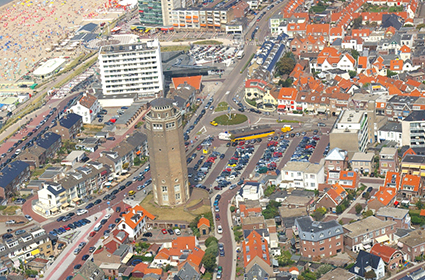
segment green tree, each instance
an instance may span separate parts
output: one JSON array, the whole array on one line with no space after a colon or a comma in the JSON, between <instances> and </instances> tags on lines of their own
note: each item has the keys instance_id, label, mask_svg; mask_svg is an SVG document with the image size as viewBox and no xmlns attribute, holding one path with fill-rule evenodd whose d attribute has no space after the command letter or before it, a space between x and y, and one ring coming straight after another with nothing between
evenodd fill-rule
<instances>
[{"instance_id":1,"label":"green tree","mask_svg":"<svg viewBox=\"0 0 425 280\"><path fill-rule=\"evenodd\" d=\"M206 270L210 272L213 272L216 266L216 255L210 254L205 254L202 260L202 264L203 263Z\"/></svg>"},{"instance_id":2,"label":"green tree","mask_svg":"<svg viewBox=\"0 0 425 280\"><path fill-rule=\"evenodd\" d=\"M416 29L420 30L421 29L425 27L425 24L423 23L419 24L416 26Z\"/></svg>"},{"instance_id":3,"label":"green tree","mask_svg":"<svg viewBox=\"0 0 425 280\"><path fill-rule=\"evenodd\" d=\"M344 210L342 205L341 204L336 207L336 212L337 214L341 214Z\"/></svg>"},{"instance_id":4,"label":"green tree","mask_svg":"<svg viewBox=\"0 0 425 280\"><path fill-rule=\"evenodd\" d=\"M363 209L363 207L359 204L358 203L355 207L355 210L357 214L360 214Z\"/></svg>"},{"instance_id":5,"label":"green tree","mask_svg":"<svg viewBox=\"0 0 425 280\"><path fill-rule=\"evenodd\" d=\"M387 77L391 77L395 75L397 75L397 73L392 71L388 69L387 72Z\"/></svg>"},{"instance_id":6,"label":"green tree","mask_svg":"<svg viewBox=\"0 0 425 280\"><path fill-rule=\"evenodd\" d=\"M212 242L208 245L211 245L205 250L205 254L210 254L214 255L214 256L218 254L218 243L214 242Z\"/></svg>"},{"instance_id":7,"label":"green tree","mask_svg":"<svg viewBox=\"0 0 425 280\"><path fill-rule=\"evenodd\" d=\"M205 241L205 246L208 247L209 247L209 245L213 242L218 243L218 239L216 237L212 236L208 237Z\"/></svg>"},{"instance_id":8,"label":"green tree","mask_svg":"<svg viewBox=\"0 0 425 280\"><path fill-rule=\"evenodd\" d=\"M358 51L354 49L351 49L351 54L353 58L357 61L357 60L360 55Z\"/></svg>"},{"instance_id":9,"label":"green tree","mask_svg":"<svg viewBox=\"0 0 425 280\"><path fill-rule=\"evenodd\" d=\"M353 29L359 29L362 25L363 18L361 16L359 17L354 19L353 24Z\"/></svg>"},{"instance_id":10,"label":"green tree","mask_svg":"<svg viewBox=\"0 0 425 280\"><path fill-rule=\"evenodd\" d=\"M230 208L230 210L233 214L234 211L235 213L236 207L232 205Z\"/></svg>"},{"instance_id":11,"label":"green tree","mask_svg":"<svg viewBox=\"0 0 425 280\"><path fill-rule=\"evenodd\" d=\"M350 70L348 71L350 78L354 78L357 74L357 72L355 71Z\"/></svg>"},{"instance_id":12,"label":"green tree","mask_svg":"<svg viewBox=\"0 0 425 280\"><path fill-rule=\"evenodd\" d=\"M267 197L274 193L275 189L276 191L276 187L275 185L272 185L268 186L264 192L264 195Z\"/></svg>"},{"instance_id":13,"label":"green tree","mask_svg":"<svg viewBox=\"0 0 425 280\"><path fill-rule=\"evenodd\" d=\"M376 274L374 270L372 269L366 272L365 273L364 277L366 278L364 279L374 279L376 278Z\"/></svg>"},{"instance_id":14,"label":"green tree","mask_svg":"<svg viewBox=\"0 0 425 280\"><path fill-rule=\"evenodd\" d=\"M334 268L330 265L328 264L324 264L322 265L317 269L315 273L316 273L317 277L320 277L333 269Z\"/></svg>"},{"instance_id":15,"label":"green tree","mask_svg":"<svg viewBox=\"0 0 425 280\"><path fill-rule=\"evenodd\" d=\"M373 211L371 210L369 210L363 213L364 217L368 217L373 215Z\"/></svg>"},{"instance_id":16,"label":"green tree","mask_svg":"<svg viewBox=\"0 0 425 280\"><path fill-rule=\"evenodd\" d=\"M279 215L278 207L282 206L281 205L280 203L273 200L271 200L268 205L267 205L265 210L262 211L262 213L265 219L270 219L275 217Z\"/></svg>"},{"instance_id":17,"label":"green tree","mask_svg":"<svg viewBox=\"0 0 425 280\"><path fill-rule=\"evenodd\" d=\"M364 197L366 201L367 200L370 198L370 193L369 192L365 192L365 193Z\"/></svg>"},{"instance_id":18,"label":"green tree","mask_svg":"<svg viewBox=\"0 0 425 280\"><path fill-rule=\"evenodd\" d=\"M295 66L295 60L293 55L292 52L287 52L276 64L276 76L281 76L285 74L289 75L293 70Z\"/></svg>"},{"instance_id":19,"label":"green tree","mask_svg":"<svg viewBox=\"0 0 425 280\"><path fill-rule=\"evenodd\" d=\"M287 78L286 80L279 80L278 84L283 87L291 87L293 82L291 78Z\"/></svg>"},{"instance_id":20,"label":"green tree","mask_svg":"<svg viewBox=\"0 0 425 280\"><path fill-rule=\"evenodd\" d=\"M415 205L419 210L423 209L424 205L422 201L420 200L418 200L415 204Z\"/></svg>"},{"instance_id":21,"label":"green tree","mask_svg":"<svg viewBox=\"0 0 425 280\"><path fill-rule=\"evenodd\" d=\"M139 166L141 164L141 160L140 157L136 156L134 159L134 164L135 166Z\"/></svg>"},{"instance_id":22,"label":"green tree","mask_svg":"<svg viewBox=\"0 0 425 280\"><path fill-rule=\"evenodd\" d=\"M286 266L291 264L294 263L291 259L292 254L288 251L283 251L282 249L280 256L275 256L275 257L279 264L279 266Z\"/></svg>"},{"instance_id":23,"label":"green tree","mask_svg":"<svg viewBox=\"0 0 425 280\"><path fill-rule=\"evenodd\" d=\"M319 207L321 208L317 208L314 212L312 216L313 216L316 221L320 221L322 218L323 220L323 218L327 211L325 207Z\"/></svg>"},{"instance_id":24,"label":"green tree","mask_svg":"<svg viewBox=\"0 0 425 280\"><path fill-rule=\"evenodd\" d=\"M411 219L412 224L418 225L422 225L423 223L423 219L421 217L417 216L412 216Z\"/></svg>"}]
</instances>

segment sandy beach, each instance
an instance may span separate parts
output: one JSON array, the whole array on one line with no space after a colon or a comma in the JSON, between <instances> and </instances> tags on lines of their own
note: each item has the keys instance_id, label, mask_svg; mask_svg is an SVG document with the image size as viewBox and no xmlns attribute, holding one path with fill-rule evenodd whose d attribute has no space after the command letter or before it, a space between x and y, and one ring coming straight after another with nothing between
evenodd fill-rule
<instances>
[{"instance_id":1,"label":"sandy beach","mask_svg":"<svg viewBox=\"0 0 425 280\"><path fill-rule=\"evenodd\" d=\"M33 69L36 63L42 59L46 58L62 56L70 56L79 55L74 51L58 51L47 52L46 49L52 48L53 44L72 36L74 32L81 25L91 22L98 24L104 21L110 21L114 18L118 17L119 13L110 13L106 7L110 1L106 0L92 0L88 1L80 0L27 0L25 1L17 0L0 7L0 88L5 85L12 83Z\"/></svg>"}]
</instances>

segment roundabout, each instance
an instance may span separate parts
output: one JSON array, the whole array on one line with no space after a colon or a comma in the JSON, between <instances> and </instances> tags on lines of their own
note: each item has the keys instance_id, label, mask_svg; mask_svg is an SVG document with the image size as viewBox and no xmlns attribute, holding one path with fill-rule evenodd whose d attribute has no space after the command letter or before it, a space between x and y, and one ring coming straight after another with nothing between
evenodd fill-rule
<instances>
[{"instance_id":1,"label":"roundabout","mask_svg":"<svg viewBox=\"0 0 425 280\"><path fill-rule=\"evenodd\" d=\"M230 114L224 114L217 117L213 120L219 125L235 125L243 123L247 121L248 120L247 116L242 114L237 114L234 113Z\"/></svg>"}]
</instances>

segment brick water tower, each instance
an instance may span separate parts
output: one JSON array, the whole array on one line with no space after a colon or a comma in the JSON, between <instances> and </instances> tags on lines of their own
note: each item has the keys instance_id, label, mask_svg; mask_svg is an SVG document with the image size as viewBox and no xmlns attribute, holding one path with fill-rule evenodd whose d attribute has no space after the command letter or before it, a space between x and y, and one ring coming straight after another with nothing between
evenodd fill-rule
<instances>
[{"instance_id":1,"label":"brick water tower","mask_svg":"<svg viewBox=\"0 0 425 280\"><path fill-rule=\"evenodd\" d=\"M151 174L153 187L154 201L161 206L176 206L185 203L189 198L189 186L183 134L182 116L179 109L173 105L173 100L165 98L159 98L150 102L151 110L145 117L148 140L148 147L150 160Z\"/></svg>"}]
</instances>

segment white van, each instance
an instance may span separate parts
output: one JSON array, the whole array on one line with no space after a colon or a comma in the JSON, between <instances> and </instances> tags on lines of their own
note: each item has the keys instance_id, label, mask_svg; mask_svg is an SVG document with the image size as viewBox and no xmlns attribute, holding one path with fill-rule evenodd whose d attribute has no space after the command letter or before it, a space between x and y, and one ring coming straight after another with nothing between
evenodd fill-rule
<instances>
[{"instance_id":1,"label":"white van","mask_svg":"<svg viewBox=\"0 0 425 280\"><path fill-rule=\"evenodd\" d=\"M97 224L94 229L94 231L98 232L98 230L99 232L102 227L102 225L101 224Z\"/></svg>"}]
</instances>

